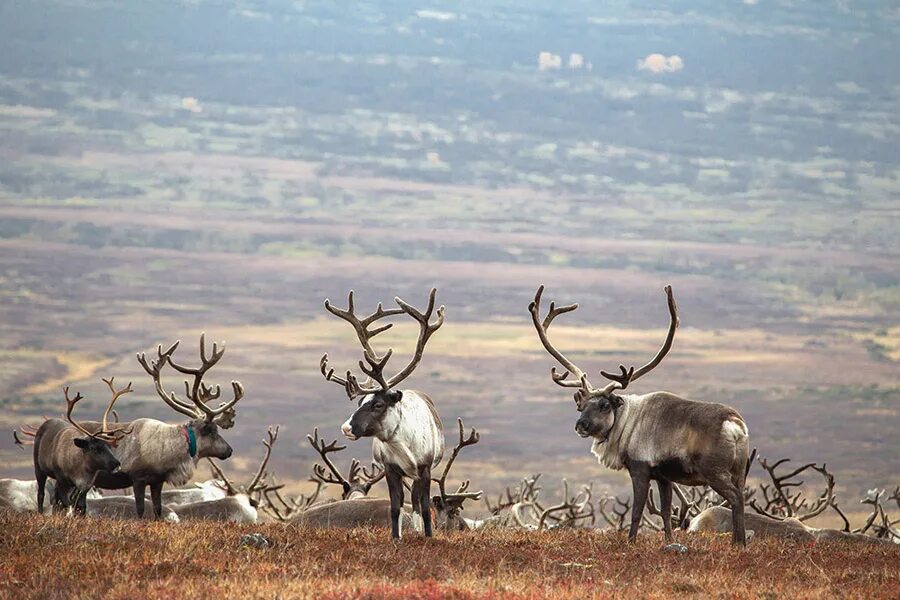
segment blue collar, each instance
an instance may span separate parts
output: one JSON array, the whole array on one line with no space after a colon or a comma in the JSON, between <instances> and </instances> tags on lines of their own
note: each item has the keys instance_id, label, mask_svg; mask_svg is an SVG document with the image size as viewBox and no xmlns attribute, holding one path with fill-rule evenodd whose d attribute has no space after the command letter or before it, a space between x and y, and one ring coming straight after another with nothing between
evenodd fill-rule
<instances>
[{"instance_id":1,"label":"blue collar","mask_svg":"<svg viewBox=\"0 0 900 600\"><path fill-rule=\"evenodd\" d=\"M188 443L188 449L190 457L193 458L197 455L197 448L196 435L191 426L184 426L183 429L184 434Z\"/></svg>"}]
</instances>

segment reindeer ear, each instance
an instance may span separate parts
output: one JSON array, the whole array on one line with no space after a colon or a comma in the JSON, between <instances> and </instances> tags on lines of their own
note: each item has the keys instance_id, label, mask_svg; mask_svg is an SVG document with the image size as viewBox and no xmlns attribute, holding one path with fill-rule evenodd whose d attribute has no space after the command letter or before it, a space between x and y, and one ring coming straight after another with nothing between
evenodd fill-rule
<instances>
[{"instance_id":1,"label":"reindeer ear","mask_svg":"<svg viewBox=\"0 0 900 600\"><path fill-rule=\"evenodd\" d=\"M438 510L442 510L444 503L442 497L438 495L436 495L432 497L432 503L434 507Z\"/></svg>"},{"instance_id":2,"label":"reindeer ear","mask_svg":"<svg viewBox=\"0 0 900 600\"><path fill-rule=\"evenodd\" d=\"M613 408L620 408L623 404L623 400L621 397L614 394L609 395L609 402Z\"/></svg>"},{"instance_id":3,"label":"reindeer ear","mask_svg":"<svg viewBox=\"0 0 900 600\"><path fill-rule=\"evenodd\" d=\"M76 438L73 440L75 446L81 449L85 449L88 447L89 443L88 439L84 438Z\"/></svg>"},{"instance_id":4,"label":"reindeer ear","mask_svg":"<svg viewBox=\"0 0 900 600\"><path fill-rule=\"evenodd\" d=\"M587 404L588 399L581 389L574 393L573 397L576 405L576 409L580 412L584 410L584 409Z\"/></svg>"},{"instance_id":5,"label":"reindeer ear","mask_svg":"<svg viewBox=\"0 0 900 600\"><path fill-rule=\"evenodd\" d=\"M402 399L402 391L398 390L391 390L387 395L388 400L391 404L395 404Z\"/></svg>"}]
</instances>

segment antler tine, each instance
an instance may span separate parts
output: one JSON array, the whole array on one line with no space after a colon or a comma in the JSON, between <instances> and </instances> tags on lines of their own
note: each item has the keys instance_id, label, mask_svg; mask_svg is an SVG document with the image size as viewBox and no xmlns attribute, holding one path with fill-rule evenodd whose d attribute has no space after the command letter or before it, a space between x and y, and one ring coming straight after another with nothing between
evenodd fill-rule
<instances>
[{"instance_id":1,"label":"antler tine","mask_svg":"<svg viewBox=\"0 0 900 600\"><path fill-rule=\"evenodd\" d=\"M441 305L436 312L436 319L434 323L429 323L434 310L437 288L432 288L429 294L428 304L425 311L421 312L400 298L395 296L395 301L400 307L401 311L409 315L419 323L420 329L413 357L406 367L388 380L388 387L393 388L408 377L415 369L423 357L424 349L431 336L443 325L445 317L445 306Z\"/></svg>"},{"instance_id":2,"label":"antler tine","mask_svg":"<svg viewBox=\"0 0 900 600\"><path fill-rule=\"evenodd\" d=\"M462 418L458 418L459 442L454 448L444 468L440 478L436 479L432 478L438 485L440 493L442 497L447 497L445 486L447 477L461 449L464 447L476 444L480 439L480 435L474 427L472 429L468 438L464 438L464 426Z\"/></svg>"},{"instance_id":3,"label":"antler tine","mask_svg":"<svg viewBox=\"0 0 900 600\"><path fill-rule=\"evenodd\" d=\"M326 352L320 360L320 370L327 381L334 382L342 386L350 399L352 399L367 392L359 384L357 379L353 376L349 370L346 373L346 378L337 377L334 373L334 369L328 366L328 355Z\"/></svg>"},{"instance_id":4,"label":"antler tine","mask_svg":"<svg viewBox=\"0 0 900 600\"><path fill-rule=\"evenodd\" d=\"M19 436L19 431L14 429L12 432L14 440L14 444L18 446L23 449L27 445L33 445L33 440L29 441L23 441ZM24 432L23 430L23 434L28 435Z\"/></svg>"},{"instance_id":5,"label":"antler tine","mask_svg":"<svg viewBox=\"0 0 900 600\"><path fill-rule=\"evenodd\" d=\"M265 448L264 456L254 476L246 488L246 493L251 494L259 487L261 482L264 482L266 471L272 452L274 444L276 443L280 427L280 425L276 425L268 427L267 434L267 438L262 441Z\"/></svg>"},{"instance_id":6,"label":"antler tine","mask_svg":"<svg viewBox=\"0 0 900 600\"><path fill-rule=\"evenodd\" d=\"M606 395L617 389L625 389L632 382L653 370L663 359L671 349L674 338L675 332L679 325L678 313L671 285L666 285L664 289L667 296L667 302L670 318L669 328L665 340L653 359L636 370L633 366L629 369L620 364L621 374L617 375L601 371L602 376L613 381L600 391L600 395Z\"/></svg>"},{"instance_id":7,"label":"antler tine","mask_svg":"<svg viewBox=\"0 0 900 600\"><path fill-rule=\"evenodd\" d=\"M71 415L75 405L84 398L80 393L76 393L75 397L71 399L69 397L69 386L67 386L63 389L66 402L67 403L66 418L74 427L89 437L93 437L93 434L88 431L82 426L74 420L73 420Z\"/></svg>"},{"instance_id":8,"label":"antler tine","mask_svg":"<svg viewBox=\"0 0 900 600\"><path fill-rule=\"evenodd\" d=\"M388 390L389 386L384 377L383 371L394 350L389 348L385 354L379 359L365 352L364 358L369 365L368 369L363 361L359 361L359 367L370 379L378 383L381 390Z\"/></svg>"},{"instance_id":9,"label":"antler tine","mask_svg":"<svg viewBox=\"0 0 900 600\"><path fill-rule=\"evenodd\" d=\"M129 382L126 387L116 391L114 384L114 376L107 379L101 379L107 385L111 391L112 397L103 414L101 424L101 430L94 437L100 437L114 444L123 437L129 434L133 431L133 427L120 427L113 429L108 429L108 417L118 399L124 395L133 392L132 386L132 382Z\"/></svg>"},{"instance_id":10,"label":"antler tine","mask_svg":"<svg viewBox=\"0 0 900 600\"><path fill-rule=\"evenodd\" d=\"M211 458L207 458L208 463L212 472L214 478L220 479L223 483L225 488L229 495L236 495L240 493L239 489L233 485L222 470Z\"/></svg>"},{"instance_id":11,"label":"antler tine","mask_svg":"<svg viewBox=\"0 0 900 600\"><path fill-rule=\"evenodd\" d=\"M346 480L351 483L357 483L359 480L360 467L360 463L358 459L353 458L350 463L348 470L348 474Z\"/></svg>"},{"instance_id":12,"label":"antler tine","mask_svg":"<svg viewBox=\"0 0 900 600\"><path fill-rule=\"evenodd\" d=\"M350 486L348 482L327 456L331 453L344 450L347 446L337 446L337 440L332 441L330 444L326 444L325 440L319 438L318 428L316 427L312 436L307 435L308 441L320 455L323 461L331 472L333 477L327 476L322 465L314 465L314 473L316 477L327 483L339 484L343 486Z\"/></svg>"},{"instance_id":13,"label":"antler tine","mask_svg":"<svg viewBox=\"0 0 900 600\"><path fill-rule=\"evenodd\" d=\"M562 374L558 373L555 367L551 368L551 378L558 386L572 388L580 388L581 400L576 397L579 407L582 400L595 395L596 391L588 380L585 372L578 367L555 347L549 339L548 331L554 319L559 315L574 311L578 308L578 303L560 307L556 306L555 302L551 302L547 316L542 320L540 316L541 308L541 300L545 287L541 284L528 308L534 326L541 342L545 349L565 370ZM567 379L570 374L574 375L574 379Z\"/></svg>"},{"instance_id":14,"label":"antler tine","mask_svg":"<svg viewBox=\"0 0 900 600\"><path fill-rule=\"evenodd\" d=\"M377 464L373 462L370 468L362 467L362 475L366 485L370 487L385 477L385 472L383 468Z\"/></svg>"}]
</instances>

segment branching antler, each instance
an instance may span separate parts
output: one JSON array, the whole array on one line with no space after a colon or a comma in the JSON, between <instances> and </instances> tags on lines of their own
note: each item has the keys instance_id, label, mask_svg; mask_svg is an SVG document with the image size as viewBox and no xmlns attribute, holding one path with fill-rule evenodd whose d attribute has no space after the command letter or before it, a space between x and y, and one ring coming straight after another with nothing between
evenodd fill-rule
<instances>
[{"instance_id":1,"label":"branching antler","mask_svg":"<svg viewBox=\"0 0 900 600\"><path fill-rule=\"evenodd\" d=\"M777 474L777 468L788 463L791 459L783 458L770 465L765 458L759 457L758 462L771 478L771 485L763 483L758 486L762 496L762 503L753 498L748 503L757 513L776 519L791 517L804 521L814 518L835 505L834 492L834 478L823 463L821 467L812 462L781 475ZM825 479L826 489L820 496L810 503L803 495L801 488L804 482L795 478L809 469L817 472Z\"/></svg>"},{"instance_id":2,"label":"branching antler","mask_svg":"<svg viewBox=\"0 0 900 600\"><path fill-rule=\"evenodd\" d=\"M598 502L598 511L600 515L607 524L615 530L620 531L627 529L629 525L629 517L631 510L631 498L621 499L617 496L602 496Z\"/></svg>"},{"instance_id":3,"label":"branching antler","mask_svg":"<svg viewBox=\"0 0 900 600\"><path fill-rule=\"evenodd\" d=\"M580 520L589 518L593 524L595 518L590 485L584 486L578 494L570 497L567 479L563 479L563 497L560 503L542 510L538 520L537 531L542 530L549 519L553 518L556 527L565 526L573 526ZM563 513L563 517L554 517L555 513Z\"/></svg>"},{"instance_id":4,"label":"branching antler","mask_svg":"<svg viewBox=\"0 0 900 600\"><path fill-rule=\"evenodd\" d=\"M244 494L249 497L254 506L259 505L259 500L265 493L274 493L283 486L273 483L268 483L269 474L268 466L279 432L280 426L276 425L268 427L266 438L261 441L265 449L263 457L256 472L247 485L237 485L231 482L222 469L211 459L207 458L208 463L213 473L214 477L221 480L224 488L229 496Z\"/></svg>"},{"instance_id":5,"label":"branching antler","mask_svg":"<svg viewBox=\"0 0 900 600\"><path fill-rule=\"evenodd\" d=\"M458 423L459 439L444 467L441 477L431 479L438 484L440 496L445 502L451 499L455 498L459 500L470 499L477 500L481 498L483 492L479 490L475 492L468 492L469 480L463 481L454 493L446 493L446 479L461 449L478 443L480 439L480 435L473 426L468 437L465 437L464 425L462 419L458 417Z\"/></svg>"},{"instance_id":6,"label":"branching antler","mask_svg":"<svg viewBox=\"0 0 900 600\"><path fill-rule=\"evenodd\" d=\"M318 429L316 426L313 436L307 434L307 439L314 449L317 451L330 472L330 474L325 471L325 468L318 464L314 465L313 469L314 473L314 478L328 484L335 484L340 485L349 490L350 482L346 480L329 458L328 454L344 450L347 446L338 446L337 439L327 444L324 438L320 439Z\"/></svg>"},{"instance_id":7,"label":"branching antler","mask_svg":"<svg viewBox=\"0 0 900 600\"><path fill-rule=\"evenodd\" d=\"M167 404L175 410L192 418L204 419L209 422L215 421L221 428L231 428L234 424L235 411L234 406L243 398L244 390L240 382L232 380L233 398L220 404L216 409L210 408L209 402L219 399L221 392L220 386L207 386L202 379L208 371L220 361L226 349L223 342L220 348L217 343L213 343L211 354L207 357L205 349L205 333L200 336L200 353L201 365L195 368L183 366L174 362L172 356L180 343L178 340L164 352L159 345L157 351L158 359L148 361L143 352L137 355L138 361L144 369L153 379L157 393ZM186 400L179 399L174 392L166 392L161 383L160 374L166 363L170 364L176 371L194 378L192 382L184 381Z\"/></svg>"},{"instance_id":8,"label":"branching antler","mask_svg":"<svg viewBox=\"0 0 900 600\"><path fill-rule=\"evenodd\" d=\"M132 432L132 428L121 427L109 430L107 422L108 416L115 403L121 396L132 392L131 383L121 390L116 390L113 384L114 378L102 379L109 386L112 393L112 398L104 413L100 429L93 434L71 417L75 405L84 398L79 392L74 398L69 398L69 389L67 385L63 390L67 407L66 412L66 419L78 430L90 438L101 440L114 447L124 437Z\"/></svg>"},{"instance_id":9,"label":"branching antler","mask_svg":"<svg viewBox=\"0 0 900 600\"><path fill-rule=\"evenodd\" d=\"M365 317L361 318L356 315L352 289L348 297L348 306L346 310L334 307L327 298L324 305L328 311L351 324L363 349L363 359L358 364L362 372L368 377L362 384L348 369L344 377L336 376L333 368L329 368L327 352L320 360L320 370L327 381L332 381L344 387L346 394L352 399L358 396L394 388L411 374L421 360L425 346L433 333L442 326L444 319L444 305L437 308L437 320L431 324L431 317L434 311L436 288L430 291L428 306L423 313L398 297L394 299L400 308L384 309L380 303L375 312ZM400 315L404 312L419 323L420 331L412 359L400 372L387 380L384 375L384 369L393 352L390 348L380 357L371 344L371 339L392 327L391 323L370 329L379 319Z\"/></svg>"},{"instance_id":10,"label":"branching antler","mask_svg":"<svg viewBox=\"0 0 900 600\"><path fill-rule=\"evenodd\" d=\"M266 513L280 521L284 522L289 521L297 515L313 506L317 501L324 483L320 480L311 478L309 479L316 484L316 488L313 493L307 496L302 494L294 498L285 498L279 491L282 486L276 485L263 491L263 501L262 508Z\"/></svg>"},{"instance_id":11,"label":"branching antler","mask_svg":"<svg viewBox=\"0 0 900 600\"><path fill-rule=\"evenodd\" d=\"M538 289L533 300L528 307L535 328L544 347L566 371L558 373L555 367L551 368L551 378L558 385L569 388L578 388L575 397L577 409L581 411L591 398L606 396L618 389L625 389L631 383L654 369L662 360L671 348L678 322L677 310L671 286L665 286L670 317L669 329L664 343L652 360L636 370L633 366L627 369L624 365L620 365L621 374L614 374L603 371L599 372L604 377L613 381L603 388L595 388L588 379L586 373L558 350L549 340L548 331L554 319L559 315L574 311L578 308L578 304L574 304L557 307L555 302L551 302L547 315L541 320L541 300L544 289L542 284ZM569 379L570 373L575 379Z\"/></svg>"}]
</instances>

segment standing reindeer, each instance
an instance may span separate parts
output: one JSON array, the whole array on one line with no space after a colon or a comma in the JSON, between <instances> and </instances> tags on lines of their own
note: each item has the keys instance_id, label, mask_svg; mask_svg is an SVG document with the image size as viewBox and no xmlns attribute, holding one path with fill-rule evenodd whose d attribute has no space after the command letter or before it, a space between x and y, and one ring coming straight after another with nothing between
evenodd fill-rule
<instances>
[{"instance_id":1,"label":"standing reindeer","mask_svg":"<svg viewBox=\"0 0 900 600\"><path fill-rule=\"evenodd\" d=\"M425 346L430 338L444 323L444 305L437 309L435 323L429 322L434 311L436 290L432 288L426 310L422 313L399 298L394 298L399 307L385 310L380 303L375 312L361 319L354 312L353 291L349 294L347 310L332 307L329 300L324 301L326 309L352 325L363 348L365 362L359 361L359 367L369 378L362 383L348 370L344 378L337 377L328 366L328 354L323 355L319 367L325 379L342 385L350 400L359 399L358 407L341 428L345 436L352 440L372 436L374 460L384 468L391 501L390 509L392 536L396 540L401 537L400 518L404 497L403 478L413 480L412 491L413 510L422 516L425 536L432 537L430 489L432 468L438 465L443 455L444 443L441 420L431 399L421 392L410 390L396 390L396 386L412 373L421 360ZM419 323L420 329L413 358L399 373L388 379L382 373L393 352L390 348L380 357L371 346L370 339L391 328L390 324L369 328L381 319L406 313Z\"/></svg>"},{"instance_id":2,"label":"standing reindeer","mask_svg":"<svg viewBox=\"0 0 900 600\"><path fill-rule=\"evenodd\" d=\"M612 382L600 389L592 386L585 373L553 346L548 337L548 328L558 315L577 310L578 304L557 307L551 302L546 318L540 319L543 284L538 289L529 309L534 326L544 347L566 370L562 375L552 368L551 377L556 384L568 388L577 388L574 397L580 416L574 427L578 436L593 438L592 451L601 464L616 470L627 469L632 479L634 504L632 508L629 541L636 538L643 514L651 480L657 481L662 514L671 515L672 483L678 483L691 486L708 485L727 501L733 509L733 543L745 545L743 491L749 457L748 429L739 412L722 404L696 402L662 391L641 395L620 395L616 393L656 367L670 350L678 323L677 310L670 285L665 287L671 323L664 344L652 360L638 369L620 366L621 374L600 373ZM671 518L664 520L665 540L673 541Z\"/></svg>"},{"instance_id":3,"label":"standing reindeer","mask_svg":"<svg viewBox=\"0 0 900 600\"><path fill-rule=\"evenodd\" d=\"M117 400L123 395L132 392L131 384L120 390L114 388L113 378L103 380L112 391L112 398L104 413L99 430L91 431L72 418L72 412L76 404L84 397L79 393L70 400L67 386L64 391L67 406L66 421L59 419L47 419L35 432L33 445L34 469L37 482L37 510L42 513L46 482L49 477L56 481L54 505L58 507L67 506L72 498L76 512L84 514L86 510L86 494L94 484L98 474L103 471L113 473L119 469L120 463L113 454L111 449L132 432L131 428L125 427L109 428L107 422L109 413Z\"/></svg>"},{"instance_id":4,"label":"standing reindeer","mask_svg":"<svg viewBox=\"0 0 900 600\"><path fill-rule=\"evenodd\" d=\"M172 356L181 341L176 342L164 352L160 345L157 350L158 359L148 361L143 352L137 355L139 363L152 378L159 397L176 411L190 417L189 421L179 424L171 424L148 418L140 418L126 425L134 432L124 440L118 452L122 473L98 477L94 484L105 489L119 489L133 485L135 506L138 517L143 517L145 502L145 490L149 485L155 518L162 518L162 488L165 482L177 486L187 483L193 475L198 460L206 456L225 460L232 455L232 448L219 434L219 427L228 428L233 427L235 414L234 406L243 397L244 389L238 381L231 381L234 397L213 410L208 403L219 398L221 393L219 386L211 387L203 383L203 377L221 358L225 351L224 343L220 349L214 342L209 358L205 350L205 335L200 336L200 352L201 366L195 368L185 367L173 361ZM160 379L160 372L167 363L177 371L193 378L191 382L185 381L186 400L176 397L174 392L165 392Z\"/></svg>"}]
</instances>

